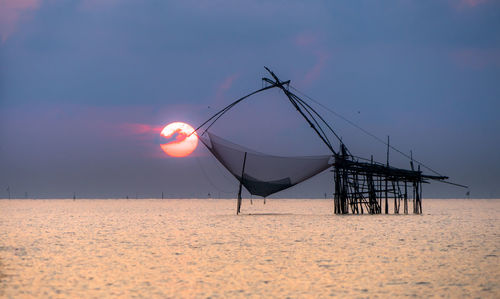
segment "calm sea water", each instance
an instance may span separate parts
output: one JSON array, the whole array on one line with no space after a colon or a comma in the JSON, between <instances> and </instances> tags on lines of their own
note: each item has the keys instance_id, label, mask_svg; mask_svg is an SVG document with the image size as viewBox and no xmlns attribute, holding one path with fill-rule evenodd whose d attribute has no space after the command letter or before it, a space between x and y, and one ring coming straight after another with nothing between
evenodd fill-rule
<instances>
[{"instance_id":1,"label":"calm sea water","mask_svg":"<svg viewBox=\"0 0 500 299\"><path fill-rule=\"evenodd\" d=\"M176 297L194 298L219 297L390 297L467 297L500 298L500 200L424 200L424 215L332 216L333 200L269 200L264 206L262 200L244 201L242 211L246 215L234 216L235 201L225 200L0 200L0 296L11 298L36 297Z\"/></svg>"}]
</instances>

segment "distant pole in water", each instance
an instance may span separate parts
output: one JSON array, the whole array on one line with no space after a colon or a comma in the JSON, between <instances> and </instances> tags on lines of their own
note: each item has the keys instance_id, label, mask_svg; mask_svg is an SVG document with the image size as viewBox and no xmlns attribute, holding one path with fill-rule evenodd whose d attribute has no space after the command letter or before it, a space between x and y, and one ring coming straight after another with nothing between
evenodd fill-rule
<instances>
[{"instance_id":1,"label":"distant pole in water","mask_svg":"<svg viewBox=\"0 0 500 299\"><path fill-rule=\"evenodd\" d=\"M76 193L74 192L73 196L73 200L76 200Z\"/></svg>"}]
</instances>

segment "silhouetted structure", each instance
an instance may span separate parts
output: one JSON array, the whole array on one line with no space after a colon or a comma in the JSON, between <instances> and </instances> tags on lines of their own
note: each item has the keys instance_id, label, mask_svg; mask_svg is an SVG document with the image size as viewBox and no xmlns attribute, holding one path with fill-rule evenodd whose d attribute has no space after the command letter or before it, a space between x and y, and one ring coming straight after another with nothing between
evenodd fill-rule
<instances>
[{"instance_id":1,"label":"silhouetted structure","mask_svg":"<svg viewBox=\"0 0 500 299\"><path fill-rule=\"evenodd\" d=\"M408 214L408 200L411 200L414 214L422 214L422 183L426 183L430 180L439 180L443 181L449 178L445 176L438 176L424 175L421 170L409 170L392 167L388 165L384 165L371 161L370 163L355 161L352 156L348 155L342 143L340 153L335 156L335 162L333 165L335 190L334 197L334 212L337 214L349 214L347 213L360 214L366 213L373 214L379 214L383 213L382 207L384 207L384 213L389 214L389 203L393 202L393 212L396 214L403 213ZM403 211L401 211L401 203L403 203Z\"/></svg>"},{"instance_id":2,"label":"silhouetted structure","mask_svg":"<svg viewBox=\"0 0 500 299\"><path fill-rule=\"evenodd\" d=\"M261 78L267 85L235 101L218 112L197 128L195 132L206 126L200 139L216 158L239 182L237 206L237 214L240 214L242 198L241 194L243 185L253 195L259 195L265 198L270 195L293 186L331 167L334 174L334 213L339 214L374 214L389 213L389 205L393 201L393 214L408 213L409 200L411 201L413 214L422 214L422 184L434 180L460 186L446 181L448 177L440 175L420 162L416 171L414 167L414 159L410 157L411 170L396 168L389 165L389 149L392 148L387 139L387 160L385 164L374 162L373 157L369 160L357 157L351 154L347 147L332 128L319 113L314 110L307 102L290 91L290 81L281 81L273 72L266 68L273 79ZM284 157L267 155L228 141L208 131L212 125L234 106L253 95L272 88L277 88L281 89L289 101L327 147L331 150L332 155L309 157ZM337 152L328 136L333 136L338 140L340 147ZM420 169L421 165L437 175L426 175ZM401 212L401 203L403 207Z\"/></svg>"}]
</instances>

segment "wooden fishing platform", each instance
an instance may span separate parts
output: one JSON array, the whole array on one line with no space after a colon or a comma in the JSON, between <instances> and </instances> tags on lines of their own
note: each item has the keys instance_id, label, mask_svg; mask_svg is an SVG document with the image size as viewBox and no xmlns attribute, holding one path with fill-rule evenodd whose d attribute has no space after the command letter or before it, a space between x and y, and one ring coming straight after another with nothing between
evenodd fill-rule
<instances>
[{"instance_id":1,"label":"wooden fishing platform","mask_svg":"<svg viewBox=\"0 0 500 299\"><path fill-rule=\"evenodd\" d=\"M255 94L274 88L280 89L286 96L288 100L330 151L331 155L311 157L281 157L262 154L225 140L209 132L207 140L200 139L214 156L239 182L236 214L240 213L242 199L241 195L242 187L246 188L250 194L264 197L293 186L329 168L334 175L333 181L335 189L334 196L334 214L389 214L390 210L395 214L409 214L409 201L412 205L412 214L422 214L422 184L437 181L462 187L468 187L446 181L449 177L441 175L424 164L403 153L389 144L389 137L387 141L387 160L385 164L374 162L372 156L370 160L352 155L340 137L318 112L308 103L290 90L290 81L282 81L270 70L266 68L273 79L261 78L266 86L248 94L230 104L215 114L197 128L195 132L206 126L202 136L228 111L237 104ZM409 159L411 169L397 168L389 165L389 150L392 148ZM340 146L340 150L335 150L330 138L334 138ZM423 174L421 166L432 172L437 175ZM377 137L354 125L356 127L380 141ZM414 162L419 166L415 171ZM270 172L275 175L270 178ZM392 202L393 208L389 208Z\"/></svg>"},{"instance_id":2,"label":"wooden fishing platform","mask_svg":"<svg viewBox=\"0 0 500 299\"><path fill-rule=\"evenodd\" d=\"M391 166L373 162L361 162L352 160L345 150L345 145L341 146L340 154L336 155L333 167L335 189L334 196L334 214L362 214L366 213L371 214L388 214L390 202L394 202L392 210L394 214L404 213L408 215L408 201L412 202L412 210L414 214L422 214L422 183L428 183L428 180L445 180L449 178L445 176L435 176L423 174L419 165L418 170L410 170L392 167ZM401 203L403 203L403 208L401 212ZM413 168L413 162L411 164Z\"/></svg>"}]
</instances>

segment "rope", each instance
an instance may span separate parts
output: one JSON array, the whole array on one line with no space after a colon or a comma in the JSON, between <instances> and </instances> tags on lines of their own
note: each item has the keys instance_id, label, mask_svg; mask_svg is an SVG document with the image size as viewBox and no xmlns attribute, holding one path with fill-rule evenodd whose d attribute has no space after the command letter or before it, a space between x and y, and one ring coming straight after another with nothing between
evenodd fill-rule
<instances>
[{"instance_id":1,"label":"rope","mask_svg":"<svg viewBox=\"0 0 500 299\"><path fill-rule=\"evenodd\" d=\"M199 157L196 157L196 160L199 166L202 171L203 174L212 187L216 189L218 192L223 193L229 194L235 192L230 192L222 190L219 189L213 182L210 178L210 177L206 172L200 161Z\"/></svg>"},{"instance_id":2,"label":"rope","mask_svg":"<svg viewBox=\"0 0 500 299\"><path fill-rule=\"evenodd\" d=\"M380 138L351 121L318 101L305 94L292 86L290 86L293 90L315 103L327 111L331 113L345 121L356 128L360 130L367 135L373 138L386 146L388 146L395 151L400 154L409 159L411 159L419 164L423 167L437 175L444 176L423 163L411 157L400 150L389 144Z\"/></svg>"}]
</instances>

